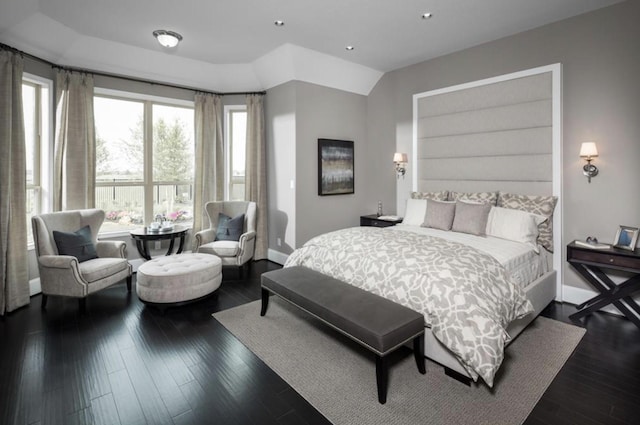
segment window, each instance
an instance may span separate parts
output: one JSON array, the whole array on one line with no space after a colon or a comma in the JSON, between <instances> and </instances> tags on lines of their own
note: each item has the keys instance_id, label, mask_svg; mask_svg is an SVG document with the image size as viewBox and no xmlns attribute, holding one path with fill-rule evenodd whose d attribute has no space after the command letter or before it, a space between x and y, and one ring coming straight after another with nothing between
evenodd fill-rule
<instances>
[{"instance_id":1,"label":"window","mask_svg":"<svg viewBox=\"0 0 640 425\"><path fill-rule=\"evenodd\" d=\"M31 217L44 212L50 211L50 184L51 180L50 167L50 127L51 81L34 76L25 73L22 86L23 109L25 133L26 167L26 190L27 240L29 246L33 244Z\"/></svg>"},{"instance_id":2,"label":"window","mask_svg":"<svg viewBox=\"0 0 640 425\"><path fill-rule=\"evenodd\" d=\"M106 211L106 219L101 232L126 231L152 221L157 214L175 222L188 224L192 221L193 207L194 143L194 115L192 103L153 98L147 98L97 89L94 98L94 108L96 135L96 207Z\"/></svg>"},{"instance_id":3,"label":"window","mask_svg":"<svg viewBox=\"0 0 640 425\"><path fill-rule=\"evenodd\" d=\"M229 106L225 107L226 124L225 143L225 152L227 152L225 175L225 181L226 185L225 194L225 199L230 200L245 200L245 182L246 138L247 114L245 105L238 106Z\"/></svg>"}]
</instances>

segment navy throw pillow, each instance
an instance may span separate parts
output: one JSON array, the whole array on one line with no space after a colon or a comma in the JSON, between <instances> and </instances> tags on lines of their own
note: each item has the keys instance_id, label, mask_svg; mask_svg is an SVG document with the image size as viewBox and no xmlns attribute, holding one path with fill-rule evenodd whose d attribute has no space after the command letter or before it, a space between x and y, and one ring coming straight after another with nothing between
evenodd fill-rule
<instances>
[{"instance_id":1,"label":"navy throw pillow","mask_svg":"<svg viewBox=\"0 0 640 425\"><path fill-rule=\"evenodd\" d=\"M216 232L216 240L223 240L238 241L243 232L244 218L244 212L232 218L223 213L219 213L218 218L218 224Z\"/></svg>"},{"instance_id":2,"label":"navy throw pillow","mask_svg":"<svg viewBox=\"0 0 640 425\"><path fill-rule=\"evenodd\" d=\"M53 236L60 255L67 255L76 257L80 263L91 259L98 258L92 239L91 228L88 225L75 232L69 232L53 231Z\"/></svg>"}]
</instances>

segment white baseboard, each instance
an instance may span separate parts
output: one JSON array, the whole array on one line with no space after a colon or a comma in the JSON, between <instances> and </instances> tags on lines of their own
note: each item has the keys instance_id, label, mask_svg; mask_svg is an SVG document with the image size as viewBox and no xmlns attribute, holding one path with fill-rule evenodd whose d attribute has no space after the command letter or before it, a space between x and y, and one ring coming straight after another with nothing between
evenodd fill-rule
<instances>
[{"instance_id":1,"label":"white baseboard","mask_svg":"<svg viewBox=\"0 0 640 425\"><path fill-rule=\"evenodd\" d=\"M39 277L29 280L29 288L30 296L33 296L37 294L41 293L41 286Z\"/></svg>"},{"instance_id":2,"label":"white baseboard","mask_svg":"<svg viewBox=\"0 0 640 425\"><path fill-rule=\"evenodd\" d=\"M597 295L595 291L587 289L574 287L570 286L564 286L563 291L563 301L573 304L578 305ZM600 310L603 311L614 314L619 315L623 315L615 306L609 305Z\"/></svg>"},{"instance_id":3,"label":"white baseboard","mask_svg":"<svg viewBox=\"0 0 640 425\"><path fill-rule=\"evenodd\" d=\"M268 260L269 260L281 265L284 265L287 260L289 255L276 251L272 249L268 249Z\"/></svg>"},{"instance_id":4,"label":"white baseboard","mask_svg":"<svg viewBox=\"0 0 640 425\"><path fill-rule=\"evenodd\" d=\"M146 261L142 258L135 258L137 259L133 259L129 260L130 265L131 263L132 269L133 273L137 272L138 267L144 263Z\"/></svg>"}]
</instances>

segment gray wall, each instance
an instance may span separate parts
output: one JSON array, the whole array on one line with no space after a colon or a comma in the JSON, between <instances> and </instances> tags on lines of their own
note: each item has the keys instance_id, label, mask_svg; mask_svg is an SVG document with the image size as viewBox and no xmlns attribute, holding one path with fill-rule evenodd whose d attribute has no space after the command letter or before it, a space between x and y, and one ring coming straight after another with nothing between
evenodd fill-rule
<instances>
[{"instance_id":1,"label":"gray wall","mask_svg":"<svg viewBox=\"0 0 640 425\"><path fill-rule=\"evenodd\" d=\"M266 128L268 188L268 233L269 249L288 255L296 248L296 234L295 230L296 222L295 186L296 176L296 82L290 82L271 89L267 93L264 104ZM272 258L281 263L282 259Z\"/></svg>"},{"instance_id":2,"label":"gray wall","mask_svg":"<svg viewBox=\"0 0 640 425\"><path fill-rule=\"evenodd\" d=\"M559 62L563 65L563 147L564 245L575 239L592 235L603 241L611 242L619 225L640 226L640 180L636 174L640 155L640 26L636 20L640 15L640 1L628 1L613 6L388 73L381 79L368 98L367 111L368 143L381 149L380 154L387 155L395 145L398 151L411 152L412 136L412 94ZM594 162L600 169L600 173L589 185L580 168L585 163L578 156L580 144L585 141L596 141L600 155ZM411 174L413 170L409 167L407 178L398 182L396 189L399 209L403 206L411 188ZM590 288L565 262L563 272L564 284L573 287ZM380 183L379 188L389 189L375 173L381 164L372 161L365 172L371 182ZM395 134L396 140L389 140L390 134Z\"/></svg>"},{"instance_id":3,"label":"gray wall","mask_svg":"<svg viewBox=\"0 0 640 425\"><path fill-rule=\"evenodd\" d=\"M269 200L269 248L283 254L288 254L314 236L330 231L359 224L359 215L375 212L376 201L368 200L367 190L370 186L365 171L372 154L368 147L366 135L366 97L351 93L299 81L292 81L268 90L265 105L267 128ZM317 193L317 138L341 139L354 141L355 157L355 194L320 197Z\"/></svg>"},{"instance_id":4,"label":"gray wall","mask_svg":"<svg viewBox=\"0 0 640 425\"><path fill-rule=\"evenodd\" d=\"M312 237L337 229L359 225L359 215L375 212L375 209L367 209L364 189L368 184L365 163L366 159L364 154L368 147L366 137L366 97L364 96L303 82L296 82L296 215L296 246L301 246ZM325 196L318 196L317 185L318 178L317 147L317 138L348 140L354 141L354 194Z\"/></svg>"}]
</instances>

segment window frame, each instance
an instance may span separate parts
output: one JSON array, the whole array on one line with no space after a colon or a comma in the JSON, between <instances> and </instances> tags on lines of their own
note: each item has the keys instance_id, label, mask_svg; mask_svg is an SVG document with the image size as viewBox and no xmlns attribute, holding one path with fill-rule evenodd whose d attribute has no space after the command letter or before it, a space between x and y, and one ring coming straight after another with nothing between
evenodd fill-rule
<instances>
[{"instance_id":1,"label":"window frame","mask_svg":"<svg viewBox=\"0 0 640 425\"><path fill-rule=\"evenodd\" d=\"M195 113L195 102L181 99L176 99L104 88L94 87L94 97L108 98L118 100L140 102L143 106L143 179L138 181L112 182L101 182L95 181L95 187L112 187L116 186L127 187L142 187L144 196L144 215L143 220L145 224L153 221L154 216L153 205L154 207L153 197L156 186L173 185L179 186L186 185L194 185L195 174L190 181L153 181L153 106L157 105L190 109ZM119 231L100 232L98 235L112 237L125 236L129 234L129 230L117 230ZM195 133L191 136L195 139Z\"/></svg>"},{"instance_id":2,"label":"window frame","mask_svg":"<svg viewBox=\"0 0 640 425\"><path fill-rule=\"evenodd\" d=\"M233 185L241 183L246 185L246 164L243 176L233 176L233 150L231 145L233 134L233 127L231 117L233 113L242 112L247 113L247 108L246 104L239 104L235 105L224 105L224 152L225 160L224 183L224 199L227 201L231 200L230 197ZM246 192L244 197L246 200Z\"/></svg>"},{"instance_id":3,"label":"window frame","mask_svg":"<svg viewBox=\"0 0 640 425\"><path fill-rule=\"evenodd\" d=\"M32 184L26 184L26 191L34 190L34 215L51 212L53 207L53 166L54 138L53 121L54 101L53 80L23 71L22 84L34 87L36 95L36 105L34 125L34 133L36 137L34 144L33 170L34 172ZM28 241L28 249L34 249L35 245L33 238ZM31 228L31 223L28 219L26 232Z\"/></svg>"}]
</instances>

